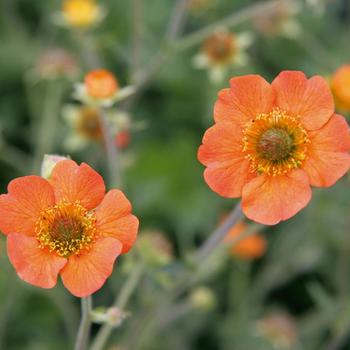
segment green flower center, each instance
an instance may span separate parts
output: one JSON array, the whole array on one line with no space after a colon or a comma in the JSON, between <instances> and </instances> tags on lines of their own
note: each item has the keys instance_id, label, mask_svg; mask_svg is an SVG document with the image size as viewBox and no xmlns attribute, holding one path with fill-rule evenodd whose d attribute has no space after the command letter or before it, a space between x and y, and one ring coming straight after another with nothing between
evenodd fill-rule
<instances>
[{"instance_id":1,"label":"green flower center","mask_svg":"<svg viewBox=\"0 0 350 350\"><path fill-rule=\"evenodd\" d=\"M257 144L257 151L266 159L272 161L276 161L284 159L288 157L291 152L293 148L293 140L289 133L286 130L275 128L266 131L262 134Z\"/></svg>"}]
</instances>

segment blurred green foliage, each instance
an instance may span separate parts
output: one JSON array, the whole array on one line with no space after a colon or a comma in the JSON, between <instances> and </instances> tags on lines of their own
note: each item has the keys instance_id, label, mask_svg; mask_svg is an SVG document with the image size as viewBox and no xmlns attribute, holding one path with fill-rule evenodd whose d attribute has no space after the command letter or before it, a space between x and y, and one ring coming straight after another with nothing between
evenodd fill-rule
<instances>
[{"instance_id":1,"label":"blurred green foliage","mask_svg":"<svg viewBox=\"0 0 350 350\"><path fill-rule=\"evenodd\" d=\"M164 232L175 247L175 260L168 266L152 267L143 277L127 309L132 315L113 333L111 344L122 344L121 349L170 350L174 349L247 350L284 349L283 344L275 345L259 334L256 321L275 311L289 313L294 320L298 339L290 349L303 350L350 350L350 292L349 269L350 263L349 216L350 180L348 176L330 189L315 190L311 204L297 216L275 227L260 228L269 242L266 255L258 262L239 261L221 252L209 260L197 284L209 287L216 298L215 306L209 310L194 309L189 305L181 318L153 333L143 334L144 327L173 278L188 265L189 254L216 228L220 217L232 207L234 201L218 197L208 188L202 177L203 169L195 157L204 131L212 122L212 112L217 90L227 86L230 76L257 72L270 80L282 69L304 70L308 75L318 74L329 76L339 66L350 61L350 6L347 0L328 1L322 13L320 0L316 7L300 2L301 10L294 18L302 32L293 39L279 34L265 36L254 28L251 19L233 27L232 31L251 31L256 38L249 50L249 64L241 68L229 68L225 82L212 85L205 71L194 69L191 60L201 47L196 45L187 50L172 53L156 71L152 79L132 105L122 104L121 108L128 109L133 121L147 123L146 129L133 133L131 144L122 154L130 165L123 172L123 187L141 221L141 229L156 229ZM142 26L139 51L142 68L152 63L158 50L167 47L164 37L175 0L101 1L108 14L98 27L84 34L54 24L53 13L60 11L61 1L21 0L0 0L0 190L5 193L7 183L16 176L39 172L37 159L43 155L38 153L39 133L46 117L55 119L55 130L46 130L49 136L47 152L68 154L62 145L68 131L60 112L62 105L72 101L71 94L74 82L64 79L36 81L31 78L42 52L55 47L62 47L76 57L82 78L88 67L80 35L84 35L104 66L114 72L123 86L130 83L132 77L133 3L142 4ZM79 303L60 285L51 291L41 290L21 282L8 262L4 238L0 239L0 350L56 350L72 348L79 318ZM180 36L189 34L257 2L248 0L211 0L206 7L189 10ZM111 280L94 297L96 305L109 306L134 265L132 256L120 258ZM105 176L107 172L103 145L93 144L86 149L69 154L74 160L88 162ZM44 111L52 93L56 95L56 110ZM99 327L94 326L93 335Z\"/></svg>"}]
</instances>

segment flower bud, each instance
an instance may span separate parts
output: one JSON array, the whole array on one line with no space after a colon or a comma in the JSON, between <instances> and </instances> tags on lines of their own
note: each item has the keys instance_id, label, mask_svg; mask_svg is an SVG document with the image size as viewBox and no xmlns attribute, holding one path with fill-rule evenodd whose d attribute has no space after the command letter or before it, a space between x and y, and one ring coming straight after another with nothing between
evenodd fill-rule
<instances>
[{"instance_id":1,"label":"flower bud","mask_svg":"<svg viewBox=\"0 0 350 350\"><path fill-rule=\"evenodd\" d=\"M105 323L115 328L119 327L127 316L125 312L118 308L113 306L114 307L106 308L108 309L102 308L97 308L92 311L91 316L94 323L104 324Z\"/></svg>"},{"instance_id":2,"label":"flower bud","mask_svg":"<svg viewBox=\"0 0 350 350\"><path fill-rule=\"evenodd\" d=\"M159 266L163 266L169 264L173 260L174 256L173 247L171 243L167 237L161 232L154 230L146 231L140 234L138 239L137 246L140 254L146 262L150 265Z\"/></svg>"},{"instance_id":3,"label":"flower bud","mask_svg":"<svg viewBox=\"0 0 350 350\"><path fill-rule=\"evenodd\" d=\"M216 299L214 294L210 288L205 287L201 286L203 287L198 287L191 292L190 297L190 302L194 309L197 309L203 311L207 311L211 310L215 307L216 303Z\"/></svg>"},{"instance_id":4,"label":"flower bud","mask_svg":"<svg viewBox=\"0 0 350 350\"><path fill-rule=\"evenodd\" d=\"M46 179L48 179L51 177L52 171L56 164L60 161L70 159L64 156L47 154L45 154L41 166L41 176Z\"/></svg>"}]
</instances>

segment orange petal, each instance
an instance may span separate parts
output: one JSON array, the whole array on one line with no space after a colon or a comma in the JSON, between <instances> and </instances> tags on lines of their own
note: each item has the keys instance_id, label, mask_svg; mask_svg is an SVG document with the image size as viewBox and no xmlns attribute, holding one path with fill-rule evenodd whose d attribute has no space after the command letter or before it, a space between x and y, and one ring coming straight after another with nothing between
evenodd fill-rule
<instances>
[{"instance_id":1,"label":"orange petal","mask_svg":"<svg viewBox=\"0 0 350 350\"><path fill-rule=\"evenodd\" d=\"M334 112L334 102L331 92L325 79L319 76L315 76L308 80L304 74L304 73L297 71L283 71L275 79L272 84L276 94L276 105L288 114L294 117L300 117L302 123L307 130L316 130L323 126L330 118Z\"/></svg>"},{"instance_id":2,"label":"orange petal","mask_svg":"<svg viewBox=\"0 0 350 350\"><path fill-rule=\"evenodd\" d=\"M102 287L106 280L111 275L115 259L120 255L122 248L122 244L114 238L107 237L100 239L93 244L90 251L80 255L74 255L70 256L68 262L61 272L61 277L64 285L72 294L78 297L85 297L92 294Z\"/></svg>"},{"instance_id":3,"label":"orange petal","mask_svg":"<svg viewBox=\"0 0 350 350\"><path fill-rule=\"evenodd\" d=\"M311 185L319 187L327 187L332 185L350 169L350 157L349 153L350 147L350 140L349 127L344 117L337 115L333 115L326 125L319 130L309 133L309 137L311 141L308 150L308 158L303 167L309 176Z\"/></svg>"},{"instance_id":4,"label":"orange petal","mask_svg":"<svg viewBox=\"0 0 350 350\"><path fill-rule=\"evenodd\" d=\"M255 175L250 172L249 167L249 163L244 157L242 150L242 130L234 124L229 122L219 122L207 130L203 138L203 143L200 147L198 153L198 158L200 162L208 167L204 173L205 180L210 188L222 196L232 198L241 196L243 186Z\"/></svg>"},{"instance_id":5,"label":"orange petal","mask_svg":"<svg viewBox=\"0 0 350 350\"><path fill-rule=\"evenodd\" d=\"M267 113L271 111L274 100L274 93L270 84L259 75L248 75L240 77L232 78L230 81L231 88L221 90L218 95L219 98L214 107L214 118L216 122L221 121L229 121L238 123L241 126L258 115L263 113Z\"/></svg>"},{"instance_id":6,"label":"orange petal","mask_svg":"<svg viewBox=\"0 0 350 350\"><path fill-rule=\"evenodd\" d=\"M83 163L79 166L73 160L63 160L57 164L53 170L51 178L51 182L54 188L57 202L62 201L73 202L78 201L87 209L94 209L102 200L105 193L105 187L103 179L100 175L87 164Z\"/></svg>"},{"instance_id":7,"label":"orange petal","mask_svg":"<svg viewBox=\"0 0 350 350\"><path fill-rule=\"evenodd\" d=\"M40 216L41 211L54 204L55 200L53 190L50 184L44 179L38 176L26 176L12 180L8 186L8 194L4 194L0 196L0 229L4 234L15 233L20 233L28 235L34 235L34 227L36 222Z\"/></svg>"},{"instance_id":8,"label":"orange petal","mask_svg":"<svg viewBox=\"0 0 350 350\"><path fill-rule=\"evenodd\" d=\"M7 247L9 259L21 279L30 284L43 288L51 288L56 285L58 273L64 267L67 262L67 260L39 247L37 240L35 238L16 233L14 234L9 234L7 240Z\"/></svg>"},{"instance_id":9,"label":"orange petal","mask_svg":"<svg viewBox=\"0 0 350 350\"><path fill-rule=\"evenodd\" d=\"M282 220L285 220L293 216L307 205L311 198L311 190L308 177L304 171L297 169L285 175L273 176L262 175L257 177L244 186L242 197L242 205L243 211L248 218L262 224L271 225L276 224Z\"/></svg>"},{"instance_id":10,"label":"orange petal","mask_svg":"<svg viewBox=\"0 0 350 350\"><path fill-rule=\"evenodd\" d=\"M96 215L97 221L96 223L98 232L105 236L109 236L118 239L123 244L122 253L125 253L129 251L136 240L139 223L138 219L133 215L131 213L131 204L125 196L120 190L111 190L106 195L102 202L96 209Z\"/></svg>"}]
</instances>

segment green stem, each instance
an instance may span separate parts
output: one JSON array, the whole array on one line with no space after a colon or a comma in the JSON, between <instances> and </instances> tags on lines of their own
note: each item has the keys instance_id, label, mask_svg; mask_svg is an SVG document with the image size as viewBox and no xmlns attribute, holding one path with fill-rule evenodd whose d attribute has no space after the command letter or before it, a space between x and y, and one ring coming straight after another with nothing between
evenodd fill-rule
<instances>
[{"instance_id":1,"label":"green stem","mask_svg":"<svg viewBox=\"0 0 350 350\"><path fill-rule=\"evenodd\" d=\"M96 51L96 49L93 40L86 32L78 30L78 31L74 32L75 40L80 46L83 61L85 64L86 68L90 70L92 69L96 69L104 66L102 65L105 65L101 62L101 58Z\"/></svg>"},{"instance_id":2,"label":"green stem","mask_svg":"<svg viewBox=\"0 0 350 350\"><path fill-rule=\"evenodd\" d=\"M77 336L75 345L74 350L86 350L88 346L90 334L91 322L91 315L90 317L92 306L92 298L93 297L89 296L85 298L81 298L81 307L82 313L81 320Z\"/></svg>"},{"instance_id":3,"label":"green stem","mask_svg":"<svg viewBox=\"0 0 350 350\"><path fill-rule=\"evenodd\" d=\"M230 228L243 218L243 214L241 210L241 203L238 203L233 209L223 224L213 232L197 251L195 255L194 265L191 270L187 270L180 276L170 292L160 300L158 304L159 306L156 311L152 310L150 313L146 313L145 318L141 320L142 325L140 328L136 326L136 332L139 334L137 338L130 339L131 345L129 343L127 348L138 349L142 345L147 338L157 330L158 325L162 324L163 320L169 312L175 300L190 288L196 280L196 272L203 268L208 260L208 258L219 244ZM232 247L243 238L250 234L250 232L243 232L230 243ZM140 329L140 333L138 333L138 329Z\"/></svg>"},{"instance_id":4,"label":"green stem","mask_svg":"<svg viewBox=\"0 0 350 350\"><path fill-rule=\"evenodd\" d=\"M115 188L113 187L121 188L121 174L120 159L118 149L115 144L114 139L109 122L107 116L107 112L102 107L99 113L104 139L106 149L107 157L109 172L109 179L110 187Z\"/></svg>"},{"instance_id":5,"label":"green stem","mask_svg":"<svg viewBox=\"0 0 350 350\"><path fill-rule=\"evenodd\" d=\"M234 209L231 212L223 224L216 229L198 250L196 258L197 258L197 263L199 267L202 262L206 260L206 259L212 252L221 241L226 234L229 230L231 228L239 221L243 218L243 215L241 207L241 203L238 203Z\"/></svg>"},{"instance_id":6,"label":"green stem","mask_svg":"<svg viewBox=\"0 0 350 350\"><path fill-rule=\"evenodd\" d=\"M176 39L176 35L173 38L174 40L167 43L163 48L158 51L150 61L151 63L142 70L138 76L138 82L135 84L137 92L129 100L129 104L133 104L141 93L147 86L153 78L165 64L167 60L177 53L190 48L201 43L216 30L221 27L232 27L240 24L264 13L272 10L276 7L285 2L291 2L296 0L270 0L247 6L247 7L233 14L215 22L180 39ZM178 34L178 29L176 29L176 34ZM184 11L182 15L186 14Z\"/></svg>"},{"instance_id":7,"label":"green stem","mask_svg":"<svg viewBox=\"0 0 350 350\"><path fill-rule=\"evenodd\" d=\"M178 52L189 48L199 44L219 28L221 27L228 28L240 24L253 18L264 14L264 12L268 12L279 6L281 3L288 2L292 2L296 0L271 0L257 3L253 5L250 5L245 8L230 15L207 26L193 33L188 35L183 38L178 40L175 44L175 50Z\"/></svg>"},{"instance_id":8,"label":"green stem","mask_svg":"<svg viewBox=\"0 0 350 350\"><path fill-rule=\"evenodd\" d=\"M143 272L144 266L140 264L141 265L136 265L123 287L116 299L113 305L115 307L122 310L125 308L141 277ZM111 334L113 327L108 324L104 324L100 329L95 338L90 349L91 350L102 350L107 342Z\"/></svg>"},{"instance_id":9,"label":"green stem","mask_svg":"<svg viewBox=\"0 0 350 350\"><path fill-rule=\"evenodd\" d=\"M178 0L175 4L172 13L167 32L167 39L170 43L171 42L176 39L180 32L184 23L188 8L189 0Z\"/></svg>"},{"instance_id":10,"label":"green stem","mask_svg":"<svg viewBox=\"0 0 350 350\"><path fill-rule=\"evenodd\" d=\"M131 82L137 81L137 77L139 72L140 66L140 58L141 58L140 54L142 41L143 23L143 0L133 0L132 3L132 43L131 66Z\"/></svg>"},{"instance_id":11,"label":"green stem","mask_svg":"<svg viewBox=\"0 0 350 350\"><path fill-rule=\"evenodd\" d=\"M6 285L7 289L6 294L3 301L2 299L2 309L0 317L0 349L5 348L6 348L6 345L4 340L6 333L6 329L8 326L9 320L11 316L11 312L16 303L16 292L15 279L13 274L8 274L8 279Z\"/></svg>"},{"instance_id":12,"label":"green stem","mask_svg":"<svg viewBox=\"0 0 350 350\"><path fill-rule=\"evenodd\" d=\"M43 99L44 103L42 115L38 122L37 141L34 158L33 165L32 173L38 173L39 171L40 165L44 155L52 152L52 151L54 145L55 137L57 131L56 127L63 90L62 83L55 80L53 81L48 81L47 84L46 95Z\"/></svg>"}]
</instances>

